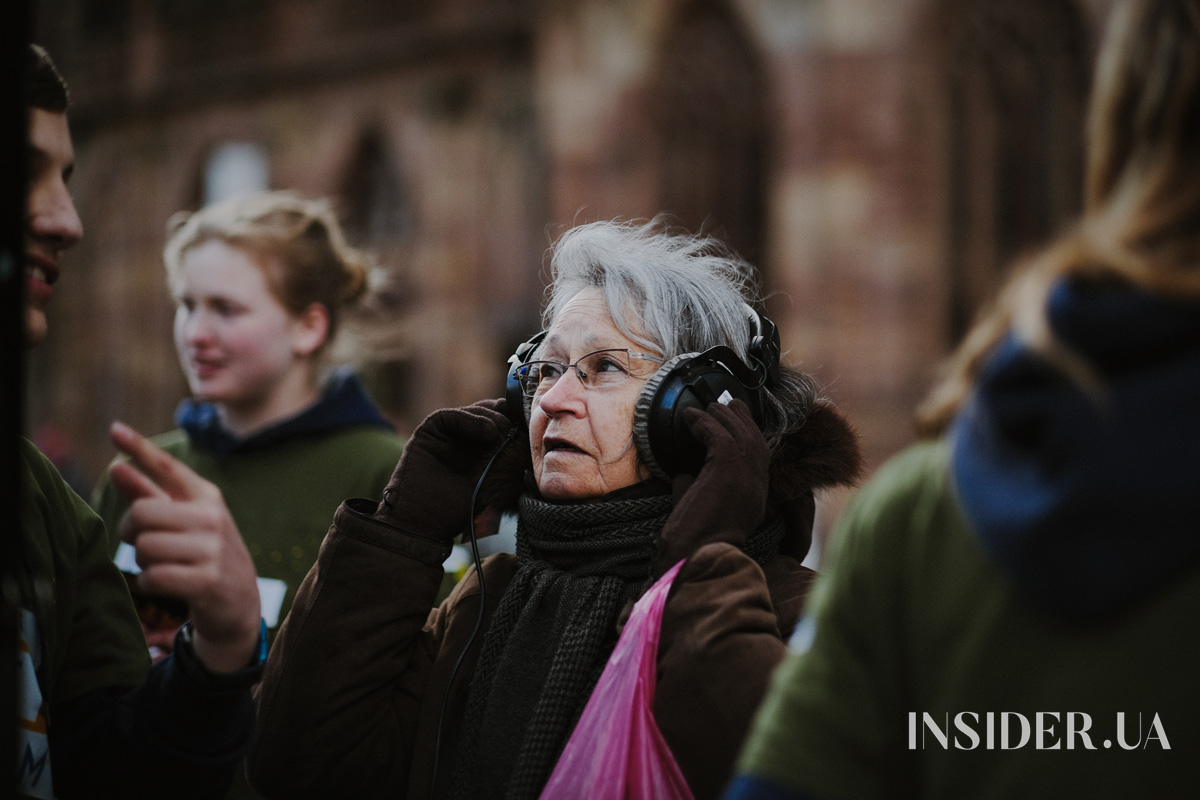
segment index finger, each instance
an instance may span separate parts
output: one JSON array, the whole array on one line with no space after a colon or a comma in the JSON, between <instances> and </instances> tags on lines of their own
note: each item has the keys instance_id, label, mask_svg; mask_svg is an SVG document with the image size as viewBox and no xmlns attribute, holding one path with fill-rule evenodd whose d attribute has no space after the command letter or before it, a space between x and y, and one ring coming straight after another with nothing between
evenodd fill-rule
<instances>
[{"instance_id":1,"label":"index finger","mask_svg":"<svg viewBox=\"0 0 1200 800\"><path fill-rule=\"evenodd\" d=\"M156 484L140 472L132 464L125 462L119 462L112 465L109 471L109 477L113 485L119 493L131 501L138 499L159 496L166 496L165 492Z\"/></svg>"},{"instance_id":2,"label":"index finger","mask_svg":"<svg viewBox=\"0 0 1200 800\"><path fill-rule=\"evenodd\" d=\"M190 499L197 495L197 477L187 467L127 425L118 421L110 425L110 435L115 446L128 456L147 478L170 497L177 500Z\"/></svg>"}]
</instances>

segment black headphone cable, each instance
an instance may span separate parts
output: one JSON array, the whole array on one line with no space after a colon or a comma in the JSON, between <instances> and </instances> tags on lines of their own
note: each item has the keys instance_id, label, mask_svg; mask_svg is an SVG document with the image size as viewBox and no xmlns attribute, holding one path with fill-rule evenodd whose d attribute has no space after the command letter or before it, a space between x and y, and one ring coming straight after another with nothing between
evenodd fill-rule
<instances>
[{"instance_id":1,"label":"black headphone cable","mask_svg":"<svg viewBox=\"0 0 1200 800\"><path fill-rule=\"evenodd\" d=\"M500 454L510 442L514 440L519 432L513 425L500 446L488 462L478 480L472 495L469 509L470 517L468 528L471 546L472 557L478 580L480 601L478 614L473 628L449 675L439 711L430 790L431 800L435 797L438 775L441 743L445 713L454 679L482 626L486 608L486 589L475 527L476 509L479 493L489 472Z\"/></svg>"}]
</instances>

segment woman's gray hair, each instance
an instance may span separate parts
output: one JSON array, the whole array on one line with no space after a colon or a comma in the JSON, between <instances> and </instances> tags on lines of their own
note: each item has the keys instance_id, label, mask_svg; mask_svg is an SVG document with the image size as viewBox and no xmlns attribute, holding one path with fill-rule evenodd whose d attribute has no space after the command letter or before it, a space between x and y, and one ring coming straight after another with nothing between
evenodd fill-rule
<instances>
[{"instance_id":1,"label":"woman's gray hair","mask_svg":"<svg viewBox=\"0 0 1200 800\"><path fill-rule=\"evenodd\" d=\"M748 306L760 301L753 268L716 239L673 230L661 216L645 223L602 221L577 226L565 232L552 247L551 278L542 325L548 329L566 303L585 288L600 289L617 328L632 341L658 352L667 360L686 353L699 353L719 344L732 348L746 363L751 363L748 352L751 333ZM779 384L764 392L764 433L773 450L790 434L801 427L818 399L816 382L806 374L781 366Z\"/></svg>"}]
</instances>

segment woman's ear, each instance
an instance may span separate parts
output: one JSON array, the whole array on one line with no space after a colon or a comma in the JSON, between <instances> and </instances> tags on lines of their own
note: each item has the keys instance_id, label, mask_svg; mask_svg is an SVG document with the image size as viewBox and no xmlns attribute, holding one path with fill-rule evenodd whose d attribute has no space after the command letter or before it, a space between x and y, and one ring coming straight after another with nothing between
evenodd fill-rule
<instances>
[{"instance_id":1,"label":"woman's ear","mask_svg":"<svg viewBox=\"0 0 1200 800\"><path fill-rule=\"evenodd\" d=\"M293 350L296 355L303 357L310 356L321 348L326 342L328 335L330 323L329 311L324 304L313 302L294 320Z\"/></svg>"}]
</instances>

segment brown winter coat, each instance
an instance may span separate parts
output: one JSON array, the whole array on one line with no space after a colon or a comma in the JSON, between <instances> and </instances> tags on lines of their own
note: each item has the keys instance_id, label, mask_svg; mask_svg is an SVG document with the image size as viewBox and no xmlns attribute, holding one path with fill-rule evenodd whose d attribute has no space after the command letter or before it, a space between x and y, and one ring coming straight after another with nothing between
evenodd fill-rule
<instances>
[{"instance_id":1,"label":"brown winter coat","mask_svg":"<svg viewBox=\"0 0 1200 800\"><path fill-rule=\"evenodd\" d=\"M429 611L440 584L447 547L426 538L406 534L370 517L375 504L350 500L339 509L313 569L303 583L268 660L260 697L259 731L247 764L252 783L268 797L429 798L436 764L438 797L449 796L458 737L470 682L489 618L518 567L515 555L496 555L483 562L486 599L483 623L461 665L453 671L479 617L481 592L472 571L441 606ZM663 613L654 714L697 800L718 796L728 779L746 730L800 613L814 574L790 555L778 555L763 568L733 545L713 542L692 553L676 579ZM775 501L792 500L794 524L811 525L811 486L822 485L825 475L801 469L805 491L776 494ZM839 418L845 434L836 444L853 449L853 439ZM857 470L857 454L840 451L852 470ZM842 481L849 477L840 467L832 467ZM443 719L440 749L437 745L439 719Z\"/></svg>"}]
</instances>

